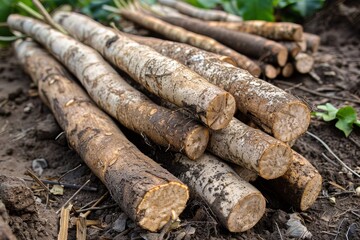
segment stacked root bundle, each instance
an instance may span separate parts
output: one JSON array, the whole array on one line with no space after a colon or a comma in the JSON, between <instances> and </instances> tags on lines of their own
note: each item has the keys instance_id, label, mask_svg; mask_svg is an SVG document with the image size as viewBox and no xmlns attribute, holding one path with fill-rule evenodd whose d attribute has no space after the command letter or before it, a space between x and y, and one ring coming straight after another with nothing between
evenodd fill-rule
<instances>
[{"instance_id":1,"label":"stacked root bundle","mask_svg":"<svg viewBox=\"0 0 360 240\"><path fill-rule=\"evenodd\" d=\"M158 18L157 23L161 20L168 24L182 28L194 33L213 38L228 47L252 59L255 64L260 67L263 76L269 79L273 79L280 75L286 78L291 77L295 71L303 74L308 73L312 70L314 62L313 53L317 52L320 42L320 38L316 35L308 33L304 33L301 25L285 22L268 22L257 20L247 21L235 20L231 20L225 17L221 17L209 10L198 9L183 2L168 0L161 0L159 5L151 6L152 10L145 13L150 14ZM128 9L120 9L123 16L141 25L159 33L172 40L179 41L178 39L170 38L153 27L149 27L152 17L151 15L145 24L143 19L136 19L143 9L130 8ZM238 65L245 69L242 65Z\"/></svg>"},{"instance_id":2,"label":"stacked root bundle","mask_svg":"<svg viewBox=\"0 0 360 240\"><path fill-rule=\"evenodd\" d=\"M30 40L16 43L15 47L20 61L39 88L40 96L53 112L59 123L66 133L70 144L111 192L113 197L127 214L143 228L158 232L167 222L176 219L184 208L189 195L187 185L192 194L200 196L214 212L219 220L230 232L242 232L254 226L265 212L265 200L259 191L248 182L258 176L265 180L268 187L287 199L296 209L305 210L316 200L321 188L321 176L309 162L290 148L286 142L294 141L306 131L310 120L310 112L306 105L295 97L269 83L255 77L247 71L259 69L268 61L283 67L274 67L277 72L288 72L286 47L274 41L258 36L249 50L253 58L261 58L259 64L214 40L168 24L147 14L142 18L137 18L138 11L125 9L120 12L129 19L134 19L145 26L181 43L129 35L104 26L85 16L76 13L58 12L52 17L70 36L64 35L43 22L18 15L11 15L7 21L11 29L22 32L43 46L46 51ZM126 127L168 150L178 152L173 159L162 159L162 167L143 155L132 145L103 111L108 113ZM278 38L282 36L297 38L303 32L290 25L274 33L261 30L266 37ZM145 91L140 92L124 80L107 61L126 73ZM233 116L237 108L241 116L255 122L261 129L252 128ZM252 35L243 32L237 40L237 50L244 49L240 41L251 41ZM71 72L83 86L87 94L69 76L67 70ZM224 18L218 19L214 17L208 20L232 20L235 16L219 14ZM212 33L213 23L203 22L201 26ZM170 105L176 109L170 109L163 107ZM173 1L160 1L169 4ZM202 48L188 45L183 42Z\"/></svg>"}]
</instances>

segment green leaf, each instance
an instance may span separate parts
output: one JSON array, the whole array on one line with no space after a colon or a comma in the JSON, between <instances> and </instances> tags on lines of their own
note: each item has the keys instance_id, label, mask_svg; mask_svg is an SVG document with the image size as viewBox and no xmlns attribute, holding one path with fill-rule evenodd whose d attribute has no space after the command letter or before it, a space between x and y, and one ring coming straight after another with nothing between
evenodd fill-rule
<instances>
[{"instance_id":1,"label":"green leaf","mask_svg":"<svg viewBox=\"0 0 360 240\"><path fill-rule=\"evenodd\" d=\"M355 125L359 127L360 127L360 120L356 120L358 121L354 122Z\"/></svg>"},{"instance_id":2,"label":"green leaf","mask_svg":"<svg viewBox=\"0 0 360 240\"><path fill-rule=\"evenodd\" d=\"M274 21L273 9L272 0L238 0L238 4L240 7L243 6L242 8L243 12L242 16L244 20L257 20Z\"/></svg>"},{"instance_id":3,"label":"green leaf","mask_svg":"<svg viewBox=\"0 0 360 240\"><path fill-rule=\"evenodd\" d=\"M325 121L331 121L335 119L338 111L338 109L331 104L329 103L324 104L326 105L320 105L316 107L319 109L325 111L325 113L321 112L314 112L314 115L318 117L320 117Z\"/></svg>"},{"instance_id":4,"label":"green leaf","mask_svg":"<svg viewBox=\"0 0 360 240\"><path fill-rule=\"evenodd\" d=\"M339 129L343 131L345 134L347 138L351 132L353 128L353 125L356 121L357 123L357 116L356 112L354 108L350 106L346 106L338 110L336 116L338 120L335 126Z\"/></svg>"},{"instance_id":5,"label":"green leaf","mask_svg":"<svg viewBox=\"0 0 360 240\"><path fill-rule=\"evenodd\" d=\"M306 17L311 15L322 7L325 0L297 0L293 6L292 4L292 6L293 11L300 13L300 14L302 17Z\"/></svg>"}]
</instances>

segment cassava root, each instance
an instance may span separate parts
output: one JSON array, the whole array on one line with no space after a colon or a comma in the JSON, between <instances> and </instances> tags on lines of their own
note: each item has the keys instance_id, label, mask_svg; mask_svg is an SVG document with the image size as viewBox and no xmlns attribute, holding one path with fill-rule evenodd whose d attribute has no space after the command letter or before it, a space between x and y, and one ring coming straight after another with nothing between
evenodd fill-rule
<instances>
[{"instance_id":1,"label":"cassava root","mask_svg":"<svg viewBox=\"0 0 360 240\"><path fill-rule=\"evenodd\" d=\"M188 188L176 178L149 158L142 154L133 144L129 142L109 116L98 109L81 87L68 77L69 75L63 67L48 54L31 41L24 41L16 45L17 56L24 67L38 86L40 96L46 105L51 109L60 125L65 131L69 144L76 151L95 174L106 186L114 199L128 216L143 228L153 231L159 231L172 217L176 217L184 210L188 197Z\"/></svg>"}]
</instances>

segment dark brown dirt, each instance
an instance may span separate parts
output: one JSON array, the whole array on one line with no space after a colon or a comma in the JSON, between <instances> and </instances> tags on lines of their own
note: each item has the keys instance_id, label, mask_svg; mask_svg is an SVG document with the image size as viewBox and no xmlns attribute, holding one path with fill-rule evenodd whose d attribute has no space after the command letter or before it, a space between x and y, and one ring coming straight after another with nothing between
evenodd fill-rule
<instances>
[{"instance_id":1,"label":"dark brown dirt","mask_svg":"<svg viewBox=\"0 0 360 240\"><path fill-rule=\"evenodd\" d=\"M58 219L55 213L76 190L66 188L63 196L53 196L47 201L45 192L29 181L25 182L14 177L29 179L25 174L26 169L31 169L33 159L45 158L49 166L42 173L41 178L56 179L80 164L83 165L62 177L62 182L81 185L88 179L92 180L89 186L97 188L97 191L81 191L73 200L74 207L79 208L101 196L107 190L84 164L76 153L67 146L66 139L62 136L54 140L61 132L50 112L36 95L36 90L33 86L30 79L22 70L18 64L11 49L1 49L0 54L0 146L0 192L0 196L8 211L8 222L14 233L19 239L55 239L58 231ZM359 22L351 9L360 9L356 1L349 1L344 7L337 4L331 4L305 24L306 30L322 35L322 45L316 57L315 72L320 76L322 83L316 81L308 75L297 75L287 81L291 86L274 83L286 89L305 101L314 109L317 105L330 102L336 106L351 105L360 113L360 104L319 96L299 89L298 84L311 90L331 96L360 100L360 53ZM306 157L317 167L324 179L323 190L315 204L306 212L299 213L305 225L312 234L314 239L360 239L360 199L353 191L360 186L360 179L350 173L340 165L318 141L305 134L296 142L294 149ZM266 214L253 229L241 234L231 234L218 224L216 218L209 208L199 199L190 200L187 208L181 216L181 227L165 235L172 239L282 239L290 239L286 234L287 229L286 222L295 211L285 204L277 200L266 190L265 194L269 201ZM108 205L113 207L102 210L93 211L87 219L99 219L102 224L88 228L88 239L156 239L159 234L151 234L136 227L132 221L126 218L119 208L114 206L113 200L109 196L100 206ZM331 123L313 119L309 131L323 139L338 156L351 168L360 172L360 129L356 129L348 139ZM124 130L130 139L135 141L139 148L155 159L163 159L171 155L154 146L131 132ZM69 230L69 239L75 239L75 227ZM323 157L324 152L333 162Z\"/></svg>"}]
</instances>

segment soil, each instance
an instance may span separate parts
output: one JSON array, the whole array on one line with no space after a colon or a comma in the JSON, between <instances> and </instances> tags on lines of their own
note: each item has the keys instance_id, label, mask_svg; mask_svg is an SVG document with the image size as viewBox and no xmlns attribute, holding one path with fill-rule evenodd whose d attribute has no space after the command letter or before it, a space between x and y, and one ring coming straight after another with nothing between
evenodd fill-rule
<instances>
[{"instance_id":1,"label":"soil","mask_svg":"<svg viewBox=\"0 0 360 240\"><path fill-rule=\"evenodd\" d=\"M62 175L61 182L82 185L90 178L89 187L96 188L96 191L80 191L71 202L78 209L106 193L106 188L91 172L76 153L68 147L66 140L48 108L41 101L31 80L18 64L12 49L0 49L0 147L0 197L7 208L7 214L2 207L1 215L7 222L18 239L56 239L58 231L58 217L55 212L75 193L75 189L65 188L63 195L51 195L48 199L45 191L31 181L25 171L33 169L34 159L45 159L47 164L40 176L43 179L57 179ZM254 228L243 233L231 234L220 225L211 211L201 199L192 198L181 217L180 227L164 235L171 239L292 239L287 233L288 228L286 224L292 213L296 213L313 237L312 239L360 239L360 196L355 194L355 189L360 186L360 179L342 167L339 163L317 140L306 134L297 140L293 148L312 162L323 176L323 189L315 204L306 212L298 212L275 198L265 189L268 202L266 214ZM315 111L317 105L329 102L338 107L346 105L353 106L360 114L360 104L345 99L360 101L360 55L359 20L360 4L355 1L347 1L344 9L338 2L332 3L305 23L305 30L321 35L322 45L315 57L316 61L314 71L322 79L318 81L308 75L298 75L286 80L286 85L274 79L274 83L302 99ZM88 227L87 239L157 239L159 234L146 232L137 227L120 209L109 196L100 205L108 208L92 211L88 218L99 220L99 224ZM347 139L335 126L334 122L324 122L313 118L308 131L322 139L342 161L360 174L360 128L355 129ZM172 154L162 150L136 135L123 129L129 138L143 151L154 159L163 158ZM299 89L300 86L330 97L325 97ZM69 239L75 239L75 226L69 229ZM330 96L344 98L338 101Z\"/></svg>"}]
</instances>

